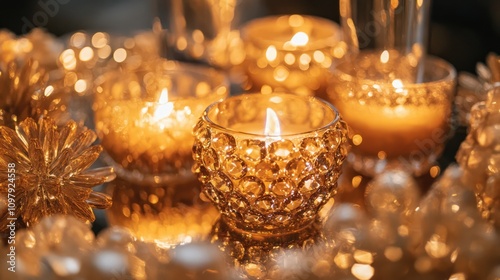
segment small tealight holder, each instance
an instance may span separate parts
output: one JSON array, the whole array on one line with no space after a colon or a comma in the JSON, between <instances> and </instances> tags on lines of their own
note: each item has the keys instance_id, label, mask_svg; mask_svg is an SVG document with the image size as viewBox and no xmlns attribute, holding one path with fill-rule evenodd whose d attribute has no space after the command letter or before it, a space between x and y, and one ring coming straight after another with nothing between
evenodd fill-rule
<instances>
[{"instance_id":1,"label":"small tealight holder","mask_svg":"<svg viewBox=\"0 0 500 280\"><path fill-rule=\"evenodd\" d=\"M409 66L408 58L395 51L383 51L363 52L354 58L342 62L332 70L331 84L328 90L329 101L336 106L344 119L352 129L352 148L347 160L356 171L368 176L373 176L389 168L400 168L417 176L423 175L436 163L453 131L452 120L452 101L455 93L456 71L452 65L440 58L428 56L422 62L422 79L418 83L408 77L414 77L410 72L415 69Z\"/></svg>"},{"instance_id":2,"label":"small tealight holder","mask_svg":"<svg viewBox=\"0 0 500 280\"><path fill-rule=\"evenodd\" d=\"M236 231L247 233L253 238L286 235L300 231L306 228L319 218L320 209L337 193L337 180L341 173L341 168L348 152L347 127L334 107L321 99L313 97L306 97L288 93L277 93L270 95L251 93L243 93L210 105L205 111L194 129L195 141L193 148L194 170L202 184L202 195L213 203L221 213L221 221Z\"/></svg>"},{"instance_id":3,"label":"small tealight holder","mask_svg":"<svg viewBox=\"0 0 500 280\"><path fill-rule=\"evenodd\" d=\"M342 32L338 24L328 19L312 16L294 14L292 15L269 16L252 20L246 23L242 28L242 39L245 47L246 55L244 66L247 78L245 89L251 91L258 91L265 93L280 91L289 91L304 95L323 97L328 79L329 69L335 61L343 57L346 52L347 45L342 41Z\"/></svg>"},{"instance_id":4,"label":"small tealight holder","mask_svg":"<svg viewBox=\"0 0 500 280\"><path fill-rule=\"evenodd\" d=\"M95 100L93 108L95 115L96 130L109 162L114 165L120 177L144 183L159 183L168 181L172 178L194 178L191 169L193 163L191 153L194 138L191 131L206 107L228 95L227 81L223 74L209 67L169 61L160 59L152 70L122 71L112 71L100 77L95 90Z\"/></svg>"}]
</instances>

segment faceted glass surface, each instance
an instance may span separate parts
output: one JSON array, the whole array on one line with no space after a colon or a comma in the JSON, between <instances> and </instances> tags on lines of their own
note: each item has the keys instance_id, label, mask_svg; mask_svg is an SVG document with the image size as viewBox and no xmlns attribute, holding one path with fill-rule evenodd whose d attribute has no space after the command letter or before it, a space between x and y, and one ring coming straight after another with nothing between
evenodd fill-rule
<instances>
[{"instance_id":1,"label":"faceted glass surface","mask_svg":"<svg viewBox=\"0 0 500 280\"><path fill-rule=\"evenodd\" d=\"M335 194L342 164L348 151L347 128L333 106L319 99L284 93L277 93L270 95L248 93L230 97L207 108L194 130L195 144L193 148L194 170L202 184L203 192L219 210L227 224L241 230L261 233L280 234L300 229L308 225L318 217L318 211ZM271 123L279 123L278 127L269 127ZM272 115L276 116L277 120L269 120ZM275 114L269 113L270 108Z\"/></svg>"}]
</instances>

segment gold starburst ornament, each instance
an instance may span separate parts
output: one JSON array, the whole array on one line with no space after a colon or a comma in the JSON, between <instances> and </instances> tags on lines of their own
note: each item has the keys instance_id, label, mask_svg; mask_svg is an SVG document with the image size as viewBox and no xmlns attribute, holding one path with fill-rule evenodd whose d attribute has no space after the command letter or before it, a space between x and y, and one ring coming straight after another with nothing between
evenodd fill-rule
<instances>
[{"instance_id":1,"label":"gold starburst ornament","mask_svg":"<svg viewBox=\"0 0 500 280\"><path fill-rule=\"evenodd\" d=\"M6 229L9 222L16 219L19 227L30 227L40 221L43 217L58 214L72 215L85 222L93 222L95 218L92 208L104 209L111 206L111 198L106 194L94 191L93 187L113 180L115 176L113 169L109 167L90 168L98 158L103 148L99 145L92 145L96 138L95 132L72 121L67 122L64 126L57 126L54 120L48 117L42 117L37 122L33 119L29 118L15 125L14 129L4 126L0 126L0 201L9 202L4 204L0 203L0 226L2 230Z\"/></svg>"}]
</instances>

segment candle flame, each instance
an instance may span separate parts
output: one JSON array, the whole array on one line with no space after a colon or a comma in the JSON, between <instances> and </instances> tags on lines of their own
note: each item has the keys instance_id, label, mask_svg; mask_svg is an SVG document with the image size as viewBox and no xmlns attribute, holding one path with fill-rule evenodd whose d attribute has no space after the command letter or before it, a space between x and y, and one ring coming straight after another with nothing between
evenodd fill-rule
<instances>
[{"instance_id":1,"label":"candle flame","mask_svg":"<svg viewBox=\"0 0 500 280\"><path fill-rule=\"evenodd\" d=\"M290 41L291 44L295 46L304 46L308 43L309 39L309 36L304 32L296 32L298 33L294 34Z\"/></svg>"},{"instance_id":2,"label":"candle flame","mask_svg":"<svg viewBox=\"0 0 500 280\"><path fill-rule=\"evenodd\" d=\"M266 113L266 119L264 133L266 136L270 136L274 137L278 136L278 139L281 132L281 131L279 119L276 113L273 109L269 108L267 108Z\"/></svg>"},{"instance_id":3,"label":"candle flame","mask_svg":"<svg viewBox=\"0 0 500 280\"><path fill-rule=\"evenodd\" d=\"M162 91L159 99L157 108L155 110L154 115L154 119L156 120L160 120L167 117L172 113L173 109L173 103L168 101L169 100L168 95L168 89L164 88Z\"/></svg>"}]
</instances>

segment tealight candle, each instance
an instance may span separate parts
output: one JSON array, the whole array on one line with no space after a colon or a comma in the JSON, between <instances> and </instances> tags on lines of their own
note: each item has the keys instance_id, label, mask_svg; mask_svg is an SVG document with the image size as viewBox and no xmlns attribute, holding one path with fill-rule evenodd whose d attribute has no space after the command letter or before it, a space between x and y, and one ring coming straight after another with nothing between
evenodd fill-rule
<instances>
[{"instance_id":1,"label":"tealight candle","mask_svg":"<svg viewBox=\"0 0 500 280\"><path fill-rule=\"evenodd\" d=\"M234 229L246 232L252 232L252 236L281 235L299 230L308 226L319 217L319 210L336 192L337 180L340 175L342 164L347 154L346 126L333 106L323 100L312 97L305 97L288 93L277 93L270 95L249 93L233 96L209 106L204 112L194 130L196 140L193 149L193 156L195 160L194 171L203 185L202 194L215 205L222 214L222 221Z\"/></svg>"},{"instance_id":2,"label":"tealight candle","mask_svg":"<svg viewBox=\"0 0 500 280\"><path fill-rule=\"evenodd\" d=\"M327 19L311 16L300 15L271 16L255 19L242 26L242 39L245 45L246 57L244 64L248 80L247 89L259 91L263 93L275 91L290 91L305 95L323 95L326 87L328 71L334 61L342 57L346 51L346 44L341 41L342 33L338 24Z\"/></svg>"},{"instance_id":3,"label":"tealight candle","mask_svg":"<svg viewBox=\"0 0 500 280\"><path fill-rule=\"evenodd\" d=\"M374 175L388 166L398 166L417 175L425 173L441 153L451 130L450 120L452 100L455 87L455 70L450 64L441 59L433 57L426 58L423 64L423 79L421 83L414 82L414 69L405 56L398 56L397 52L381 51L383 52L362 52L357 57L339 64L334 68L329 93L329 99L339 110L341 114L353 130L351 153L348 160L356 170L366 175Z\"/></svg>"},{"instance_id":4,"label":"tealight candle","mask_svg":"<svg viewBox=\"0 0 500 280\"><path fill-rule=\"evenodd\" d=\"M193 143L192 129L205 108L210 104L227 96L228 90L224 76L212 69L199 66L190 66L165 60L160 63L159 71L113 72L103 76L96 89L95 115L96 129L105 150L123 176L145 180L149 178L156 182L163 176L184 174L189 175L192 163L191 156L191 150Z\"/></svg>"}]
</instances>

